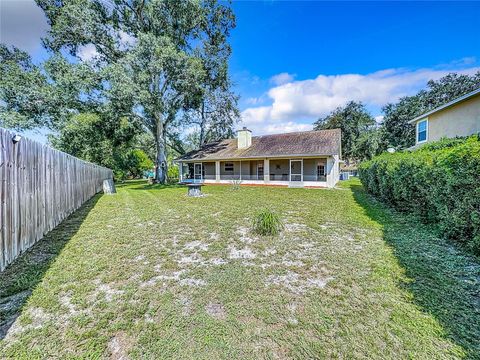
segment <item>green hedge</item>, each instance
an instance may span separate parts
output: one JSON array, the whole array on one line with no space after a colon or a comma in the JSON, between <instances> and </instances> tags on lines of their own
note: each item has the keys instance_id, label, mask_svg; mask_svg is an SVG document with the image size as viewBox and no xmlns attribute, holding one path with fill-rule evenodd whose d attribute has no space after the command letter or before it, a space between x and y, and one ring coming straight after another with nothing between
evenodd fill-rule
<instances>
[{"instance_id":1,"label":"green hedge","mask_svg":"<svg viewBox=\"0 0 480 360\"><path fill-rule=\"evenodd\" d=\"M417 214L425 222L437 225L442 234L463 244L475 253L480 255L480 136L476 135L467 138L447 139L426 145L415 151L408 151L391 154L385 153L361 164L359 168L360 179L367 191L401 211Z\"/></svg>"}]
</instances>

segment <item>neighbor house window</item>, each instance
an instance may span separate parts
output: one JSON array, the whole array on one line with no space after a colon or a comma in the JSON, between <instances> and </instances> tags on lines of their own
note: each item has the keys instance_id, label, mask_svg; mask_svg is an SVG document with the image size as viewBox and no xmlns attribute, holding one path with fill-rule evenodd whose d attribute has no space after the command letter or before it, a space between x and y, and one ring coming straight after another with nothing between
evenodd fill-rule
<instances>
[{"instance_id":1,"label":"neighbor house window","mask_svg":"<svg viewBox=\"0 0 480 360\"><path fill-rule=\"evenodd\" d=\"M224 164L224 168L225 172L233 172L234 170L234 164L230 162L228 162Z\"/></svg>"},{"instance_id":2,"label":"neighbor house window","mask_svg":"<svg viewBox=\"0 0 480 360\"><path fill-rule=\"evenodd\" d=\"M417 123L417 143L423 142L427 140L427 134L428 120L423 120Z\"/></svg>"}]
</instances>

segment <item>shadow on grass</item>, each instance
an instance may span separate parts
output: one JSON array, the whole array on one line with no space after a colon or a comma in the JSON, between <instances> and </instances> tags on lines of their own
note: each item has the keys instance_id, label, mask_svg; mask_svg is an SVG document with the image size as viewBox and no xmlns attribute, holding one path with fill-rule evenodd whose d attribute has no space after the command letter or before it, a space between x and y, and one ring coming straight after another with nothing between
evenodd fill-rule
<instances>
[{"instance_id":1,"label":"shadow on grass","mask_svg":"<svg viewBox=\"0 0 480 360\"><path fill-rule=\"evenodd\" d=\"M433 230L421 224L413 217L399 213L386 207L365 192L361 185L351 185L356 202L364 208L366 213L370 218L383 226L383 233L384 239L393 249L395 255L399 262L405 270L407 277L412 280L399 284L413 294L413 301L426 312L434 316L444 329L447 337L464 348L470 359L480 359L480 263L479 259L465 252L461 249L445 240L438 238Z\"/></svg>"},{"instance_id":2,"label":"shadow on grass","mask_svg":"<svg viewBox=\"0 0 480 360\"><path fill-rule=\"evenodd\" d=\"M148 184L145 179L143 182L139 181L135 181L127 182L126 184L129 188L131 190L157 190L170 189L181 188L185 187L185 185L176 183L162 184Z\"/></svg>"},{"instance_id":3,"label":"shadow on grass","mask_svg":"<svg viewBox=\"0 0 480 360\"><path fill-rule=\"evenodd\" d=\"M38 283L41 282L44 275L69 240L74 236L85 219L102 195L98 194L89 200L51 231L18 258L2 272L0 272L0 340L5 337L9 329L19 315L23 306Z\"/></svg>"}]
</instances>

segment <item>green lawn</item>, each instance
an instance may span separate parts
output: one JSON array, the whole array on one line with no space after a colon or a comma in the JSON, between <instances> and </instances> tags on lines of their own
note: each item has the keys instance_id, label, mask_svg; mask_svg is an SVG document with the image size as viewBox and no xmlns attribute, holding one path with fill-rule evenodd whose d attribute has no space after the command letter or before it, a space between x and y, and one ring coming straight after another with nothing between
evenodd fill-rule
<instances>
[{"instance_id":1,"label":"green lawn","mask_svg":"<svg viewBox=\"0 0 480 360\"><path fill-rule=\"evenodd\" d=\"M9 332L0 343L0 358L74 358L229 359L288 358L423 359L480 358L480 262L450 244L435 237L434 232L412 219L389 210L365 194L358 181L351 181L334 190L243 187L236 191L227 186L205 186L203 198L188 198L184 187L150 187L139 181L120 186L115 196L96 196L0 276L0 312L3 330ZM281 214L286 226L278 237L259 237L249 231L255 210L269 207ZM15 321L15 305L23 304L20 315Z\"/></svg>"}]
</instances>

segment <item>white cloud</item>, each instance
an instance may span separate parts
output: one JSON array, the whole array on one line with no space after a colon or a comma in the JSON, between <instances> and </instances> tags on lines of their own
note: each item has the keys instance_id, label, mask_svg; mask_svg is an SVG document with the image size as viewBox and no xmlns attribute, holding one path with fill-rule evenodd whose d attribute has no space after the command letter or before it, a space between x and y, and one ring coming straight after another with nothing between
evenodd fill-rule
<instances>
[{"instance_id":1,"label":"white cloud","mask_svg":"<svg viewBox=\"0 0 480 360\"><path fill-rule=\"evenodd\" d=\"M477 61L476 57L472 56L473 57L465 57L458 59L456 59L446 64L438 66L441 68L456 67L464 66L468 66L476 63Z\"/></svg>"},{"instance_id":2,"label":"white cloud","mask_svg":"<svg viewBox=\"0 0 480 360\"><path fill-rule=\"evenodd\" d=\"M268 92L268 96L271 100L271 105L255 107L250 107L242 111L242 123L253 130L269 132L273 129L277 129L281 132L291 128L293 124L304 125L326 115L336 108L345 104L349 101L363 101L367 106L380 107L403 96L414 94L420 89L425 87L428 80L441 78L450 72L470 74L480 71L480 67L458 68L441 68L412 70L402 69L388 69L366 74L319 75L314 79L290 82L271 88Z\"/></svg>"},{"instance_id":3,"label":"white cloud","mask_svg":"<svg viewBox=\"0 0 480 360\"><path fill-rule=\"evenodd\" d=\"M263 97L263 96L259 97L250 97L245 100L246 103L250 105L258 105L264 102L266 100Z\"/></svg>"},{"instance_id":4,"label":"white cloud","mask_svg":"<svg viewBox=\"0 0 480 360\"><path fill-rule=\"evenodd\" d=\"M374 118L377 124L381 124L383 122L384 116L382 115L377 115L379 116L375 116Z\"/></svg>"},{"instance_id":5,"label":"white cloud","mask_svg":"<svg viewBox=\"0 0 480 360\"><path fill-rule=\"evenodd\" d=\"M260 106L262 107L248 108L242 111L241 115L242 119L242 123L243 122L247 125L258 123L263 123L263 122L271 117L271 106Z\"/></svg>"},{"instance_id":6,"label":"white cloud","mask_svg":"<svg viewBox=\"0 0 480 360\"><path fill-rule=\"evenodd\" d=\"M136 44L137 40L135 37L123 31L119 31L111 34L117 37L117 45L120 50L128 50ZM94 44L87 44L78 48L77 54L82 61L90 61L96 58L99 54Z\"/></svg>"},{"instance_id":7,"label":"white cloud","mask_svg":"<svg viewBox=\"0 0 480 360\"><path fill-rule=\"evenodd\" d=\"M299 123L291 121L285 122L264 124L254 127L254 135L261 134L273 134L290 132L303 131L308 131L314 129L312 124Z\"/></svg>"},{"instance_id":8,"label":"white cloud","mask_svg":"<svg viewBox=\"0 0 480 360\"><path fill-rule=\"evenodd\" d=\"M80 58L81 60L85 61L89 61L93 59L99 55L99 54L96 49L95 45L91 44L87 44L78 48L77 54Z\"/></svg>"},{"instance_id":9,"label":"white cloud","mask_svg":"<svg viewBox=\"0 0 480 360\"><path fill-rule=\"evenodd\" d=\"M278 86L283 84L288 83L294 80L295 75L287 73L288 72L284 72L273 76L270 78L270 82Z\"/></svg>"},{"instance_id":10,"label":"white cloud","mask_svg":"<svg viewBox=\"0 0 480 360\"><path fill-rule=\"evenodd\" d=\"M464 57L463 59L462 57L460 64L468 65L472 65L472 64L476 63L477 59L474 57Z\"/></svg>"}]
</instances>

